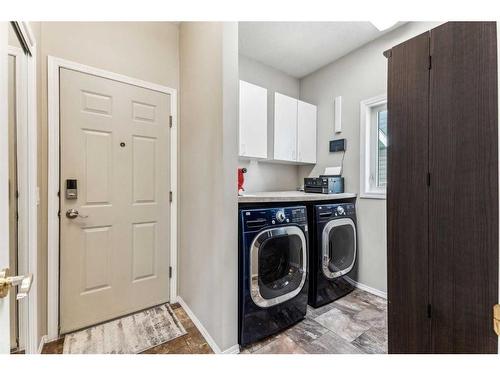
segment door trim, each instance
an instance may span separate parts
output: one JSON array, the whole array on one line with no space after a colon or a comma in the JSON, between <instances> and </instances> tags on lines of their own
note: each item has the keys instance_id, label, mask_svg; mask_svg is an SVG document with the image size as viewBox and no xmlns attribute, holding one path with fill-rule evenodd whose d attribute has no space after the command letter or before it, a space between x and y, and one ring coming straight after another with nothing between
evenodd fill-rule
<instances>
[{"instance_id":1,"label":"door trim","mask_svg":"<svg viewBox=\"0 0 500 375\"><path fill-rule=\"evenodd\" d=\"M48 56L48 142L48 297L48 342L59 338L59 200L58 196L60 167L59 154L60 147L59 138L59 97L60 69L63 68L104 78L152 90L170 95L170 104L172 120L172 124L170 136L171 160L170 170L171 190L173 195L170 219L171 224L170 263L172 270L170 281L170 303L177 302L177 211L178 205L177 182L178 146L177 99L177 90L164 86L123 75L52 56Z\"/></svg>"},{"instance_id":2,"label":"door trim","mask_svg":"<svg viewBox=\"0 0 500 375\"><path fill-rule=\"evenodd\" d=\"M18 34L22 47L25 51L20 48L9 47L7 41L5 44L7 55L21 56L25 57L20 65L16 62L16 68L22 68L24 77L21 81L17 79L21 77L16 73L17 95L21 94L26 97L27 101L19 101L23 105L21 118L16 114L23 136L17 138L18 142L18 167L22 165L22 172L18 177L18 182L20 193L20 214L19 237L23 239L19 243L20 257L24 266L23 272L34 274L31 290L24 302L24 308L20 308L19 320L20 328L20 344L24 344L24 351L29 354L37 353L38 347L38 268L37 249L38 208L39 200L38 196L37 141L37 104L36 67L37 47L29 22L13 21L11 23ZM1 233L7 232L7 240L1 243L8 248L8 225L2 225ZM3 89L0 93L1 101L7 108L7 98ZM3 224L3 204L2 207L2 216L0 220ZM3 134L0 135L3 146ZM6 212L8 215L8 204Z\"/></svg>"}]
</instances>

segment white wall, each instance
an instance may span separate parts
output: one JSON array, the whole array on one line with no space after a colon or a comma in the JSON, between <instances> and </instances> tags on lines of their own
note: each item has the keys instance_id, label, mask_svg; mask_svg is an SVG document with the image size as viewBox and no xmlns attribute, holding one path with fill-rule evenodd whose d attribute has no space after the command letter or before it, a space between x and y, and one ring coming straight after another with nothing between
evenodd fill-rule
<instances>
[{"instance_id":1,"label":"white wall","mask_svg":"<svg viewBox=\"0 0 500 375\"><path fill-rule=\"evenodd\" d=\"M314 167L299 167L299 182L305 177L319 175L327 166L340 165L341 153L328 153L328 142L333 139L347 138L347 147L344 163L345 191L359 193L360 153L359 137L360 101L385 93L387 84L387 62L382 53L386 50L436 26L440 23L422 22L413 22L404 25L374 41L339 59L300 80L300 99L318 105L318 161ZM384 292L387 290L386 269L386 200L358 199L357 207L358 221L359 268L358 281L364 284ZM337 96L342 96L342 133L334 136L333 109L333 99Z\"/></svg>"},{"instance_id":2,"label":"white wall","mask_svg":"<svg viewBox=\"0 0 500 375\"><path fill-rule=\"evenodd\" d=\"M240 54L239 59L239 78L243 80L268 89L268 157L272 159L273 155L274 125L274 94L277 92L297 98L299 97L299 80L280 71ZM286 190L295 190L299 185L297 184L298 174L298 167L294 165L280 164L251 160L253 161L240 159L238 165L247 169L247 173L245 176L245 188L246 192Z\"/></svg>"},{"instance_id":3,"label":"white wall","mask_svg":"<svg viewBox=\"0 0 500 375\"><path fill-rule=\"evenodd\" d=\"M203 325L222 352L237 344L237 232L237 170L238 82L238 41L236 23L205 22L183 22L180 26L180 176L180 185L179 288L179 294Z\"/></svg>"}]
</instances>

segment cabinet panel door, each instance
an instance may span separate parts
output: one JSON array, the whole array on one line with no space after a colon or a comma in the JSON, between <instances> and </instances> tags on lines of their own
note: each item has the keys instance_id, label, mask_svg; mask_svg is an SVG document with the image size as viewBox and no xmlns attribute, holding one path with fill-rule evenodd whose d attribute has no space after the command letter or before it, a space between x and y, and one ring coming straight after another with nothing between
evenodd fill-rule
<instances>
[{"instance_id":1,"label":"cabinet panel door","mask_svg":"<svg viewBox=\"0 0 500 375\"><path fill-rule=\"evenodd\" d=\"M428 93L429 73L428 69L429 43L429 34L425 33L392 48L388 63L388 133L389 137L388 158L387 207L388 285L388 348L390 353L428 353L430 340L430 321L427 316L428 292L428 191L427 182L428 160Z\"/></svg>"},{"instance_id":2,"label":"cabinet panel door","mask_svg":"<svg viewBox=\"0 0 500 375\"><path fill-rule=\"evenodd\" d=\"M288 96L277 93L275 93L274 124L274 160L291 161L297 161L297 110L298 100Z\"/></svg>"},{"instance_id":3,"label":"cabinet panel door","mask_svg":"<svg viewBox=\"0 0 500 375\"><path fill-rule=\"evenodd\" d=\"M316 148L317 110L317 106L298 100L298 130L297 132L298 136L297 145L298 153L297 158L299 162L316 163Z\"/></svg>"},{"instance_id":4,"label":"cabinet panel door","mask_svg":"<svg viewBox=\"0 0 500 375\"><path fill-rule=\"evenodd\" d=\"M239 155L244 157L267 158L267 89L252 84L244 81L240 81L240 90L239 129Z\"/></svg>"},{"instance_id":5,"label":"cabinet panel door","mask_svg":"<svg viewBox=\"0 0 500 375\"><path fill-rule=\"evenodd\" d=\"M494 22L449 22L431 31L431 44L432 66L430 73L431 81L430 132L430 171L431 175L430 194L430 246L432 281L430 289L433 319L432 330L432 352L443 353L497 353L497 338L492 329L492 307L498 300L498 135L497 58L496 27Z\"/></svg>"}]
</instances>

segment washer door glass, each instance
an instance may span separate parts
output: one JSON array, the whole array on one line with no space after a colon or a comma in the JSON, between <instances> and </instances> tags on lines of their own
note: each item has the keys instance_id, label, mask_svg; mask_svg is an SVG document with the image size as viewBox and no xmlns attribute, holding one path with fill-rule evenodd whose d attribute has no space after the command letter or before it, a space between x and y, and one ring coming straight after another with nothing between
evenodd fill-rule
<instances>
[{"instance_id":1,"label":"washer door glass","mask_svg":"<svg viewBox=\"0 0 500 375\"><path fill-rule=\"evenodd\" d=\"M251 246L251 278L250 282L252 300L259 306L264 307L272 306L292 298L298 294L304 285L306 277L306 240L303 231L295 226L268 229L260 233L253 242Z\"/></svg>"},{"instance_id":2,"label":"washer door glass","mask_svg":"<svg viewBox=\"0 0 500 375\"><path fill-rule=\"evenodd\" d=\"M354 266L356 258L356 230L353 220L348 218L336 219L331 221L324 227L322 237L322 269L325 276L330 279L336 278L346 274L351 271Z\"/></svg>"}]
</instances>

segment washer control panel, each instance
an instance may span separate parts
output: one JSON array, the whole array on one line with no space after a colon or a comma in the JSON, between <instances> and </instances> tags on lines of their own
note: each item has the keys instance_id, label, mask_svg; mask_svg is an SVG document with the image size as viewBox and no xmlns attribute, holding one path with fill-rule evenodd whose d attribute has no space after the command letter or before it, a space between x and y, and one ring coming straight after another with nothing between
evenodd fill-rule
<instances>
[{"instance_id":1,"label":"washer control panel","mask_svg":"<svg viewBox=\"0 0 500 375\"><path fill-rule=\"evenodd\" d=\"M277 221L281 223L285 221L287 219L285 214L284 210L280 210L276 212L275 217Z\"/></svg>"},{"instance_id":2,"label":"washer control panel","mask_svg":"<svg viewBox=\"0 0 500 375\"><path fill-rule=\"evenodd\" d=\"M241 211L244 225L246 230L256 229L271 225L283 225L291 223L302 225L307 224L307 215L306 207L302 206L298 206L294 207L286 207L263 209L250 209Z\"/></svg>"}]
</instances>

